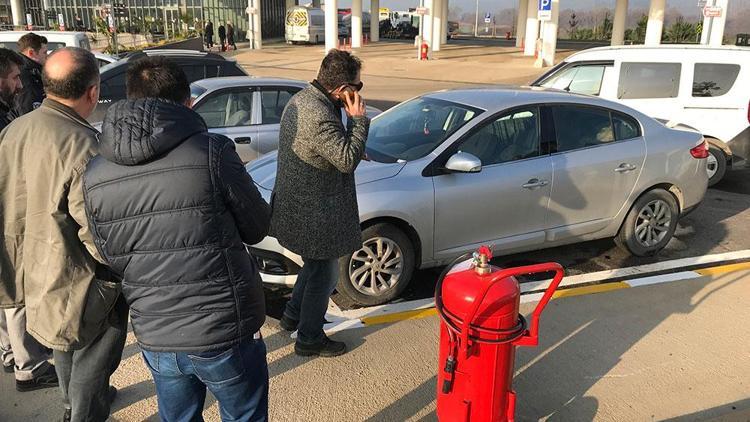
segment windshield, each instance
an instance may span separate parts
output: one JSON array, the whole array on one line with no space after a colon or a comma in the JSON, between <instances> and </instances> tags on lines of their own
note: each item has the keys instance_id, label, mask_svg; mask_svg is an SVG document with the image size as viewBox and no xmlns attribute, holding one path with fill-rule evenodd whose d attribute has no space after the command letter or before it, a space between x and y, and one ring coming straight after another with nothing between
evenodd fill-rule
<instances>
[{"instance_id":1,"label":"windshield","mask_svg":"<svg viewBox=\"0 0 750 422\"><path fill-rule=\"evenodd\" d=\"M423 157L430 153L451 135L482 112L478 109L452 102L429 98L420 98L401 104L374 119L371 124L367 144L367 152L370 159L381 162L412 161Z\"/></svg>"},{"instance_id":2,"label":"windshield","mask_svg":"<svg viewBox=\"0 0 750 422\"><path fill-rule=\"evenodd\" d=\"M194 83L190 85L191 99L194 100L201 96L202 95L207 91L207 89L201 86Z\"/></svg>"}]
</instances>

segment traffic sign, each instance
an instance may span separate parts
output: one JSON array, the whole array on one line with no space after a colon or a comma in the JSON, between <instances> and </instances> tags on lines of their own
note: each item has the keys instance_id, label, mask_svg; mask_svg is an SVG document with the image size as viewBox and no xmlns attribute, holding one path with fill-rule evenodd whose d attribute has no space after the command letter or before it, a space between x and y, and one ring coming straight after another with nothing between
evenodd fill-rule
<instances>
[{"instance_id":1,"label":"traffic sign","mask_svg":"<svg viewBox=\"0 0 750 422\"><path fill-rule=\"evenodd\" d=\"M61 31L65 31L64 15L61 13L59 13L58 16L58 22L60 30Z\"/></svg>"},{"instance_id":2,"label":"traffic sign","mask_svg":"<svg viewBox=\"0 0 750 422\"><path fill-rule=\"evenodd\" d=\"M416 14L421 16L430 14L429 13L429 8L423 7L420 7L416 8Z\"/></svg>"},{"instance_id":3,"label":"traffic sign","mask_svg":"<svg viewBox=\"0 0 750 422\"><path fill-rule=\"evenodd\" d=\"M538 0L538 19L544 21L550 20L552 13L552 0Z\"/></svg>"},{"instance_id":4,"label":"traffic sign","mask_svg":"<svg viewBox=\"0 0 750 422\"><path fill-rule=\"evenodd\" d=\"M484 22L488 24L492 22L491 15L490 13L486 13L485 15Z\"/></svg>"},{"instance_id":5,"label":"traffic sign","mask_svg":"<svg viewBox=\"0 0 750 422\"><path fill-rule=\"evenodd\" d=\"M703 12L704 17L711 18L717 18L722 16L723 11L722 7L718 6L708 6L704 7Z\"/></svg>"}]
</instances>

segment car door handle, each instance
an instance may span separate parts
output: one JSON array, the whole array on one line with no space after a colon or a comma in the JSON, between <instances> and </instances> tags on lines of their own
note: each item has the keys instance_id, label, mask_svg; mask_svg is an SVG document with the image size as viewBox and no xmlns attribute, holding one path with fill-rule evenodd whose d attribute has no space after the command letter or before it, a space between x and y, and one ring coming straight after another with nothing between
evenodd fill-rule
<instances>
[{"instance_id":1,"label":"car door handle","mask_svg":"<svg viewBox=\"0 0 750 422\"><path fill-rule=\"evenodd\" d=\"M615 168L614 171L619 173L623 173L635 170L637 167L634 165L626 163L622 163L619 167Z\"/></svg>"},{"instance_id":2,"label":"car door handle","mask_svg":"<svg viewBox=\"0 0 750 422\"><path fill-rule=\"evenodd\" d=\"M545 186L549 184L549 181L545 180L542 180L534 178L535 179L530 179L526 184L522 185L523 188L528 189L533 189Z\"/></svg>"},{"instance_id":3,"label":"car door handle","mask_svg":"<svg viewBox=\"0 0 750 422\"><path fill-rule=\"evenodd\" d=\"M235 143L240 144L250 144L252 141L251 137L239 137L234 139Z\"/></svg>"}]
</instances>

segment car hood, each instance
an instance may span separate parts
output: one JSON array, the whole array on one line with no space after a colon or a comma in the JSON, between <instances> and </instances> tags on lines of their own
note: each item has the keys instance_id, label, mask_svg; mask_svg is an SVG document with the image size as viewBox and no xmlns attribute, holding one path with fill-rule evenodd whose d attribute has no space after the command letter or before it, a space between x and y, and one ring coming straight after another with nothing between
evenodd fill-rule
<instances>
[{"instance_id":1,"label":"car hood","mask_svg":"<svg viewBox=\"0 0 750 422\"><path fill-rule=\"evenodd\" d=\"M356 184L358 185L389 178L396 176L405 166L406 162L388 163L384 163L369 161L362 161L357 168L355 175ZM256 184L262 188L268 190L272 190L275 184L277 167L278 162L277 157L277 152L272 152L246 165L246 169Z\"/></svg>"}]
</instances>

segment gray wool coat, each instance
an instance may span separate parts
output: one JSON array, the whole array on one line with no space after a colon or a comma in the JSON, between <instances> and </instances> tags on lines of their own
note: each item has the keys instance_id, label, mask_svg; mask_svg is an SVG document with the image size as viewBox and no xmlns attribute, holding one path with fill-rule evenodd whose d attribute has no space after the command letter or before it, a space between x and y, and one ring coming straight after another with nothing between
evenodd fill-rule
<instances>
[{"instance_id":1,"label":"gray wool coat","mask_svg":"<svg viewBox=\"0 0 750 422\"><path fill-rule=\"evenodd\" d=\"M350 119L347 128L342 122L340 109L334 105L328 95L315 86L310 86L297 94L290 100L282 116L280 128L277 177L271 202L272 216L270 233L287 249L307 259L330 259L342 257L359 249L362 243L355 183L354 172L363 157L370 123L368 117L357 117Z\"/></svg>"}]
</instances>

